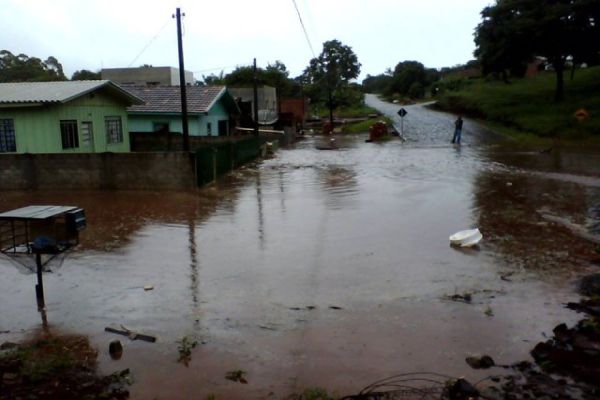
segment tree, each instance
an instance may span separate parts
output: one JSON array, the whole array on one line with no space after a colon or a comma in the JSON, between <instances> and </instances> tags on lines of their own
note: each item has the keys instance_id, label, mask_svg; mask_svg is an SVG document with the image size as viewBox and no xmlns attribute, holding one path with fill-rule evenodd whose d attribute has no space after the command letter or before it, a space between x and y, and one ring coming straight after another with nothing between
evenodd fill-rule
<instances>
[{"instance_id":1,"label":"tree","mask_svg":"<svg viewBox=\"0 0 600 400\"><path fill-rule=\"evenodd\" d=\"M261 68L257 68L257 81L258 85L266 85L274 87L277 89L279 96L284 97L290 97L299 95L300 91L300 87L299 83L289 77L289 73L285 65L280 61L276 61L273 64L269 63L265 69ZM253 86L254 76L254 70L253 66L238 66L235 70L224 76L222 71L219 76L213 74L208 76L203 76L204 84L209 85L226 85L232 87L249 87Z\"/></svg>"},{"instance_id":2,"label":"tree","mask_svg":"<svg viewBox=\"0 0 600 400\"><path fill-rule=\"evenodd\" d=\"M388 88L391 87L393 80L392 76L392 72L388 69L386 73L373 76L369 75L363 80L362 85L363 91L366 93L379 93L381 94L388 91Z\"/></svg>"},{"instance_id":3,"label":"tree","mask_svg":"<svg viewBox=\"0 0 600 400\"><path fill-rule=\"evenodd\" d=\"M79 70L74 72L71 78L72 81L89 80L100 80L101 78L101 72L94 72L84 69L83 70Z\"/></svg>"},{"instance_id":4,"label":"tree","mask_svg":"<svg viewBox=\"0 0 600 400\"><path fill-rule=\"evenodd\" d=\"M222 70L218 76L213 73L207 76L203 74L203 80L202 85L212 86L217 85L225 85L225 80L224 73Z\"/></svg>"},{"instance_id":5,"label":"tree","mask_svg":"<svg viewBox=\"0 0 600 400\"><path fill-rule=\"evenodd\" d=\"M15 55L6 49L0 52L0 82L16 82L39 81L54 81L67 80L63 72L62 66L57 59L51 56L45 61L35 57L30 57L24 54Z\"/></svg>"},{"instance_id":6,"label":"tree","mask_svg":"<svg viewBox=\"0 0 600 400\"><path fill-rule=\"evenodd\" d=\"M534 56L544 56L553 67L556 73L556 84L555 99L560 102L564 97L564 73L567 60L571 58L580 62L596 57L600 48L600 3L596 0L497 0L495 5L484 8L481 14L483 19L476 29L475 40L477 48L475 54L481 61L485 72L503 73L506 78L506 71L513 71L528 62Z\"/></svg>"},{"instance_id":7,"label":"tree","mask_svg":"<svg viewBox=\"0 0 600 400\"><path fill-rule=\"evenodd\" d=\"M323 43L323 49L321 53L317 58L313 58L304 72L303 80L310 85L313 96L317 96L322 99L327 96L330 112L330 122L332 123L333 117L334 99L336 92L340 93L343 89L347 88L350 81L358 77L361 66L356 55L349 46L343 44L338 40L331 40Z\"/></svg>"}]
</instances>

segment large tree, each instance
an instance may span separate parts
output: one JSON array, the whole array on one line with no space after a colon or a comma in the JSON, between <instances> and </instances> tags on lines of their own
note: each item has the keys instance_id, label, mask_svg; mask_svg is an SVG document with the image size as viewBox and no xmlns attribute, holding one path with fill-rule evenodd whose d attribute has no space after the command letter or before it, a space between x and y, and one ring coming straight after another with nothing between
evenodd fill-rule
<instances>
[{"instance_id":1,"label":"large tree","mask_svg":"<svg viewBox=\"0 0 600 400\"><path fill-rule=\"evenodd\" d=\"M496 4L485 8L482 13L483 20L476 29L475 40L477 46L476 55L481 61L486 72L502 72L513 69L527 62L534 56L544 56L556 71L556 85L555 98L558 102L564 98L564 73L567 60L571 58L580 62L595 59L600 49L600 2L596 0L497 0Z\"/></svg>"},{"instance_id":2,"label":"large tree","mask_svg":"<svg viewBox=\"0 0 600 400\"><path fill-rule=\"evenodd\" d=\"M51 56L44 61L35 57L30 57L24 54L15 55L6 49L0 52L0 82L16 82L39 81L56 81L67 80L63 72L62 66L57 59Z\"/></svg>"},{"instance_id":3,"label":"large tree","mask_svg":"<svg viewBox=\"0 0 600 400\"><path fill-rule=\"evenodd\" d=\"M360 73L361 66L356 55L350 47L337 40L331 40L323 43L323 49L320 55L310 61L309 65L305 70L303 76L304 83L311 85L313 96L317 96L322 98L323 94L327 96L330 112L330 120L333 119L334 98L338 95L340 98L342 93L348 89L350 81L357 78Z\"/></svg>"}]
</instances>

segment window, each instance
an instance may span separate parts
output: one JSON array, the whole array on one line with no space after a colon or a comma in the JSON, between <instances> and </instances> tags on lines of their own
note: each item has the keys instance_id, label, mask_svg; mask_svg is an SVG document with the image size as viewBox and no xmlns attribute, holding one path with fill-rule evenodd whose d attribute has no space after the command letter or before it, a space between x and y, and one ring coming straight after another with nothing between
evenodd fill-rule
<instances>
[{"instance_id":1,"label":"window","mask_svg":"<svg viewBox=\"0 0 600 400\"><path fill-rule=\"evenodd\" d=\"M211 122L208 122L207 125L207 132L208 136L211 136L212 134L212 126Z\"/></svg>"},{"instance_id":2,"label":"window","mask_svg":"<svg viewBox=\"0 0 600 400\"><path fill-rule=\"evenodd\" d=\"M76 120L61 120L60 123L62 146L63 149L74 149L79 147L79 142L77 122Z\"/></svg>"},{"instance_id":3,"label":"window","mask_svg":"<svg viewBox=\"0 0 600 400\"><path fill-rule=\"evenodd\" d=\"M153 122L153 132L161 132L168 133L169 131L169 124L165 122Z\"/></svg>"},{"instance_id":4,"label":"window","mask_svg":"<svg viewBox=\"0 0 600 400\"><path fill-rule=\"evenodd\" d=\"M15 152L16 150L15 132L13 119L0 119L0 153L5 152Z\"/></svg>"},{"instance_id":5,"label":"window","mask_svg":"<svg viewBox=\"0 0 600 400\"><path fill-rule=\"evenodd\" d=\"M123 137L121 120L121 116L109 116L105 118L106 134L106 140L107 144L114 144L123 142Z\"/></svg>"},{"instance_id":6,"label":"window","mask_svg":"<svg viewBox=\"0 0 600 400\"><path fill-rule=\"evenodd\" d=\"M93 147L93 133L92 122L90 121L85 121L81 123L81 143L83 147L88 148Z\"/></svg>"}]
</instances>

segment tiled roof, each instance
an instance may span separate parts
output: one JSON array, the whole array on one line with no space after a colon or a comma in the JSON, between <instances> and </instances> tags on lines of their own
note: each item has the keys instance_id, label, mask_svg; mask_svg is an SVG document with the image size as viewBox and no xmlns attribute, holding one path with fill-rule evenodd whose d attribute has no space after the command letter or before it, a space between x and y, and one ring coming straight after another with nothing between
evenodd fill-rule
<instances>
[{"instance_id":1,"label":"tiled roof","mask_svg":"<svg viewBox=\"0 0 600 400\"><path fill-rule=\"evenodd\" d=\"M181 95L179 86L135 86L123 85L124 88L144 100L146 104L130 106L127 110L129 112L138 113L181 113ZM186 93L188 109L188 113L205 113L209 111L212 106L222 95L226 90L224 86L186 86Z\"/></svg>"},{"instance_id":2,"label":"tiled roof","mask_svg":"<svg viewBox=\"0 0 600 400\"><path fill-rule=\"evenodd\" d=\"M133 103L141 103L140 99L108 80L93 80L89 81L71 81L37 82L0 83L0 104L5 103L64 103L91 92L104 87L108 87L112 90L127 98Z\"/></svg>"}]
</instances>

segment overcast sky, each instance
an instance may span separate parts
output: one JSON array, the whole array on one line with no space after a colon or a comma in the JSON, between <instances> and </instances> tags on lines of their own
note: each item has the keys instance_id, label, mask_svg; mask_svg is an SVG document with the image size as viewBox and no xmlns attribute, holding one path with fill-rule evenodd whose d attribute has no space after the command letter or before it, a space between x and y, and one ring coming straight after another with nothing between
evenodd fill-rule
<instances>
[{"instance_id":1,"label":"overcast sky","mask_svg":"<svg viewBox=\"0 0 600 400\"><path fill-rule=\"evenodd\" d=\"M260 68L279 59L286 65L292 77L299 75L313 56L299 21L293 0L52 0L0 0L2 20L0 27L0 48L45 59L52 55L61 62L68 78L75 70L146 65L177 67L176 25L171 16L179 6L185 14L184 29L185 68L195 72L196 78L223 70L227 73L239 65L250 65L255 57ZM480 20L480 11L493 0L295 0L316 56L321 53L323 41L337 39L353 49L362 65L360 81L368 74L377 75L405 60L417 60L429 67L439 68L464 63L472 58L474 47L473 32Z\"/></svg>"}]
</instances>

